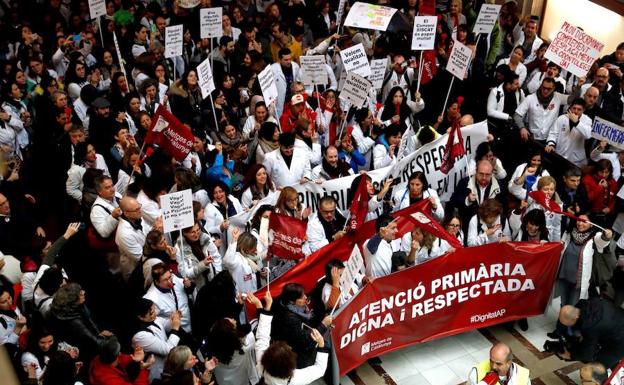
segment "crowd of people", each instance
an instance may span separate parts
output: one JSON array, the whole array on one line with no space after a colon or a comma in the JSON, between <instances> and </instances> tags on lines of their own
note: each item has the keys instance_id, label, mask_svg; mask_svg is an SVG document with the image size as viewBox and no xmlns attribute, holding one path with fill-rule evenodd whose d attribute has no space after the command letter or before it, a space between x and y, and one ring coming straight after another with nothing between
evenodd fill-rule
<instances>
[{"instance_id":1,"label":"crowd of people","mask_svg":"<svg viewBox=\"0 0 624 385\"><path fill-rule=\"evenodd\" d=\"M0 269L0 343L8 350L21 383L50 385L185 384L306 384L324 376L327 383L337 382L330 354L331 310L348 302L363 284L454 251L450 243L416 227L400 238L391 213L424 200L430 201L431 215L466 248L496 242L562 242L564 246L555 288L563 306L560 322L550 337L566 341L564 358L598 362L612 369L624 355L624 236L623 200L618 191L624 184L624 151L591 137L592 120L598 116L621 126L624 122L624 43L597 60L585 77L576 76L544 58L549 42L539 38L540 19L522 14L516 1L504 2L492 34L475 35L471 31L483 0L391 0L378 2L399 9L386 32L347 27L341 24L350 7L338 11L339 1L163 0L105 0L106 15L92 21L87 0L5 0L0 2ZM307 293L299 282L289 282L275 302L269 293L262 302L252 294L298 262L271 256L261 232L261 222L273 212L307 221L305 252L309 255L345 235L348 215L329 194L315 207L306 207L293 185L326 181L355 175L350 195L365 177L369 199L367 220L376 221L376 234L362 246L366 267L348 294L338 289L346 255L329 262L315 292ZM397 164L398 160L451 131L486 120L489 134L467 161L467 176L452 187L452 198L443 201L423 170L414 172L403 189L389 179L376 184L365 172ZM381 88L371 90L363 108L352 108L339 97L345 74L339 51L361 43L369 59L389 59ZM182 161L145 140L157 109L165 108L193 132L193 148ZM177 233L164 233L160 195L191 189L195 224ZM428 69L420 70L419 52L410 50L413 19L424 12L430 2L438 18L435 46ZM465 79L456 82L445 102L452 75L444 70L456 41L468 46L474 52ZM301 55L323 55L328 83L313 87L302 82ZM200 8L222 7L222 37L200 39ZM164 58L166 27L183 24L183 55ZM210 58L216 89L205 99L198 84L197 65ZM257 75L269 65L279 94L275 103L265 103ZM581 220L575 220L548 210L527 194L535 190ZM254 214L245 227L235 226L229 219L253 209ZM257 323L244 310L245 305L259 309ZM497 346L500 356L511 357L511 349ZM257 203L273 196L275 205Z\"/></svg>"}]
</instances>

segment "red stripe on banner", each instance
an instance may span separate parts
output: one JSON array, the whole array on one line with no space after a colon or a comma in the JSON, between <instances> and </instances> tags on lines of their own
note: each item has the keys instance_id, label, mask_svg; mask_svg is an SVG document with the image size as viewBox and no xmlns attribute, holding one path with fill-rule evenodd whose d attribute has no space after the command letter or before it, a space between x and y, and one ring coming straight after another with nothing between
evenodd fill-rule
<instances>
[{"instance_id":1,"label":"red stripe on banner","mask_svg":"<svg viewBox=\"0 0 624 385\"><path fill-rule=\"evenodd\" d=\"M556 276L563 246L559 241L545 244L533 243L497 243L478 247L464 248L414 267L377 279L365 286L349 304L334 319L332 341L339 363L341 376L357 367L370 358L414 344L543 313L548 303Z\"/></svg>"}]
</instances>

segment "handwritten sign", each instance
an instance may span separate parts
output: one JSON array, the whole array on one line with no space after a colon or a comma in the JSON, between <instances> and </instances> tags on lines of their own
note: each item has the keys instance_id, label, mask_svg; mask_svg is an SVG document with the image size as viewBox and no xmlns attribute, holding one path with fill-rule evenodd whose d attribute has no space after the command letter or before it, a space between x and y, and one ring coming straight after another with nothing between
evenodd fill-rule
<instances>
[{"instance_id":1,"label":"handwritten sign","mask_svg":"<svg viewBox=\"0 0 624 385\"><path fill-rule=\"evenodd\" d=\"M207 38L217 37L221 37L223 33L222 26L222 7L216 7L214 8L204 8L200 9L200 36L202 39Z\"/></svg>"},{"instance_id":2,"label":"handwritten sign","mask_svg":"<svg viewBox=\"0 0 624 385\"><path fill-rule=\"evenodd\" d=\"M469 65L471 60L472 54L472 50L468 47L458 41L455 41L446 67L446 70L452 74L460 80L464 79Z\"/></svg>"},{"instance_id":3,"label":"handwritten sign","mask_svg":"<svg viewBox=\"0 0 624 385\"><path fill-rule=\"evenodd\" d=\"M414 26L411 46L412 50L429 50L434 49L437 23L437 16L416 16L414 22Z\"/></svg>"},{"instance_id":4,"label":"handwritten sign","mask_svg":"<svg viewBox=\"0 0 624 385\"><path fill-rule=\"evenodd\" d=\"M360 109L366 100L368 94L368 90L372 87L371 83L365 78L358 75L353 72L348 72L341 92L340 93L339 98Z\"/></svg>"},{"instance_id":5,"label":"handwritten sign","mask_svg":"<svg viewBox=\"0 0 624 385\"><path fill-rule=\"evenodd\" d=\"M397 9L389 7L365 3L359 2L355 2L350 9L345 20L344 26L385 31L387 28L393 16Z\"/></svg>"},{"instance_id":6,"label":"handwritten sign","mask_svg":"<svg viewBox=\"0 0 624 385\"><path fill-rule=\"evenodd\" d=\"M181 56L183 52L183 24L167 27L166 26L165 35L165 50L164 54L165 58L171 58Z\"/></svg>"},{"instance_id":7,"label":"handwritten sign","mask_svg":"<svg viewBox=\"0 0 624 385\"><path fill-rule=\"evenodd\" d=\"M271 104L278 98L278 94L276 85L273 73L270 64L265 69L259 73L258 78L264 99L267 106Z\"/></svg>"},{"instance_id":8,"label":"handwritten sign","mask_svg":"<svg viewBox=\"0 0 624 385\"><path fill-rule=\"evenodd\" d=\"M193 204L193 198L191 188L183 191L162 195L160 198L160 203L163 215L163 230L165 233L179 230L190 227L194 224Z\"/></svg>"},{"instance_id":9,"label":"handwritten sign","mask_svg":"<svg viewBox=\"0 0 624 385\"><path fill-rule=\"evenodd\" d=\"M371 74L368 79L372 83L372 87L376 89L380 89L382 87L388 61L387 57L383 59L377 59L371 60L370 64L371 70Z\"/></svg>"},{"instance_id":10,"label":"handwritten sign","mask_svg":"<svg viewBox=\"0 0 624 385\"><path fill-rule=\"evenodd\" d=\"M201 63L197 66L198 84L202 93L202 97L204 98L208 97L211 92L215 89L213 75L210 64L210 58L207 58Z\"/></svg>"},{"instance_id":11,"label":"handwritten sign","mask_svg":"<svg viewBox=\"0 0 624 385\"><path fill-rule=\"evenodd\" d=\"M369 62L363 46L360 42L359 44L340 51L341 58L346 72L353 72L363 77L367 77L370 76L371 71Z\"/></svg>"},{"instance_id":12,"label":"handwritten sign","mask_svg":"<svg viewBox=\"0 0 624 385\"><path fill-rule=\"evenodd\" d=\"M489 4L482 4L480 10L480 11L474 26L473 31L475 34L480 33L490 34L496 24L501 7L501 5Z\"/></svg>"},{"instance_id":13,"label":"handwritten sign","mask_svg":"<svg viewBox=\"0 0 624 385\"><path fill-rule=\"evenodd\" d=\"M592 137L593 137L599 140L606 140L609 144L614 146L620 149L624 150L624 127L618 125L614 123L608 121L597 116L594 120L592 128Z\"/></svg>"},{"instance_id":14,"label":"handwritten sign","mask_svg":"<svg viewBox=\"0 0 624 385\"><path fill-rule=\"evenodd\" d=\"M339 281L341 292L344 294L348 294L353 284L359 275L360 272L364 266L364 261L358 246L356 245L353 249L351 254L345 265L345 268L342 273Z\"/></svg>"},{"instance_id":15,"label":"handwritten sign","mask_svg":"<svg viewBox=\"0 0 624 385\"><path fill-rule=\"evenodd\" d=\"M89 7L90 17L92 19L97 19L98 17L106 15L106 4L105 0L89 0L88 3Z\"/></svg>"},{"instance_id":16,"label":"handwritten sign","mask_svg":"<svg viewBox=\"0 0 624 385\"><path fill-rule=\"evenodd\" d=\"M590 36L578 28L573 26L567 22L565 22L548 48L545 54L545 58L554 62L563 68L577 76L582 77L588 73L595 60L599 58L600 54L604 47L604 44Z\"/></svg>"},{"instance_id":17,"label":"handwritten sign","mask_svg":"<svg viewBox=\"0 0 624 385\"><path fill-rule=\"evenodd\" d=\"M302 72L302 82L307 85L323 85L327 84L328 80L327 73L325 65L326 65L325 56L323 55L315 55L311 56L301 56L300 60Z\"/></svg>"}]
</instances>

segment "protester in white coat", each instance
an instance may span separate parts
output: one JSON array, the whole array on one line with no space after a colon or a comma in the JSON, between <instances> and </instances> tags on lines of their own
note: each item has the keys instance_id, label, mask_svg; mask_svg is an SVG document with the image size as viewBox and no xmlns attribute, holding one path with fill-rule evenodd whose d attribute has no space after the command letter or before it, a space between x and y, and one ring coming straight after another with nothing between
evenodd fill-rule
<instances>
[{"instance_id":1,"label":"protester in white coat","mask_svg":"<svg viewBox=\"0 0 624 385\"><path fill-rule=\"evenodd\" d=\"M387 215L383 215L377 218L375 225L377 233L370 239L365 242L363 246L366 268L366 276L372 278L379 278L390 274L393 270L393 250L391 242L395 239L397 231L397 224L391 216Z\"/></svg>"},{"instance_id":2,"label":"protester in white coat","mask_svg":"<svg viewBox=\"0 0 624 385\"><path fill-rule=\"evenodd\" d=\"M180 276L188 279L195 283L195 295L207 282L212 280L222 269L222 263L221 256L210 235L203 232L198 223L196 223L192 226L182 230L182 240L176 246L176 259Z\"/></svg>"},{"instance_id":3,"label":"protester in white coat","mask_svg":"<svg viewBox=\"0 0 624 385\"><path fill-rule=\"evenodd\" d=\"M152 301L158 307L158 317L165 325L175 311L181 312L181 326L186 332L191 333L190 312L188 297L185 291L185 287L191 283L187 280L184 280L173 274L164 263L158 263L152 267L152 278L153 282L143 297Z\"/></svg>"},{"instance_id":4,"label":"protester in white coat","mask_svg":"<svg viewBox=\"0 0 624 385\"><path fill-rule=\"evenodd\" d=\"M282 133L279 138L280 148L266 154L263 162L269 175L278 189L297 183L311 180L311 167L309 158L306 152L302 152L299 148L295 148L295 136L291 133Z\"/></svg>"},{"instance_id":5,"label":"protester in white coat","mask_svg":"<svg viewBox=\"0 0 624 385\"><path fill-rule=\"evenodd\" d=\"M257 245L258 241L256 237L248 232L240 233L236 228L233 232L233 241L229 246L227 251L223 259L223 265L230 273L236 285L237 291L241 293L255 292L258 288L258 274L266 278L267 272L263 267L263 263L257 252Z\"/></svg>"},{"instance_id":6,"label":"protester in white coat","mask_svg":"<svg viewBox=\"0 0 624 385\"><path fill-rule=\"evenodd\" d=\"M152 229L141 218L141 205L133 197L124 197L120 202L120 207L122 210L122 214L120 222L117 227L115 238L115 242L119 248L120 256L120 267L122 275L127 279L136 266L142 255L147 233ZM155 225L155 227L163 226L160 220Z\"/></svg>"},{"instance_id":7,"label":"protester in white coat","mask_svg":"<svg viewBox=\"0 0 624 385\"><path fill-rule=\"evenodd\" d=\"M373 169L379 169L387 166L394 165L397 161L397 157L398 149L401 138L401 131L399 126L393 124L385 129L384 134L377 138L377 143L373 149Z\"/></svg>"},{"instance_id":8,"label":"protester in white coat","mask_svg":"<svg viewBox=\"0 0 624 385\"><path fill-rule=\"evenodd\" d=\"M112 179L108 176L101 176L95 180L96 191L98 195L92 206L90 214L90 221L98 235L106 239L114 233L118 225L120 217L122 213L117 200L121 199L121 195L117 194Z\"/></svg>"},{"instance_id":9,"label":"protester in white coat","mask_svg":"<svg viewBox=\"0 0 624 385\"><path fill-rule=\"evenodd\" d=\"M411 174L408 180L408 185L404 188L396 190L393 195L394 207L394 212L410 206L424 199L430 199L432 215L437 221L441 222L444 217L444 209L436 191L430 188L425 175L422 171L418 171Z\"/></svg>"},{"instance_id":10,"label":"protester in white coat","mask_svg":"<svg viewBox=\"0 0 624 385\"><path fill-rule=\"evenodd\" d=\"M587 166L587 158L585 152L585 141L591 138L592 128L592 120L587 116L583 114L585 104L584 100L579 98L573 101L566 114L559 116L550 130L545 149L547 153L554 151L574 164L579 167Z\"/></svg>"},{"instance_id":11,"label":"protester in white coat","mask_svg":"<svg viewBox=\"0 0 624 385\"><path fill-rule=\"evenodd\" d=\"M469 222L467 242L468 246L478 246L498 242L511 241L511 236L510 227L506 219L503 214L503 207L496 199L486 199L479 207L476 215L473 216Z\"/></svg>"},{"instance_id":12,"label":"protester in white coat","mask_svg":"<svg viewBox=\"0 0 624 385\"><path fill-rule=\"evenodd\" d=\"M208 232L217 235L221 238L222 244L219 250L221 254L224 254L227 246L228 231L230 226L229 218L241 213L244 211L239 200L229 193L229 189L225 183L219 181L215 183L210 192L209 192L212 202L206 205L204 212L204 219L206 222L203 228Z\"/></svg>"},{"instance_id":13,"label":"protester in white coat","mask_svg":"<svg viewBox=\"0 0 624 385\"><path fill-rule=\"evenodd\" d=\"M292 84L292 82L301 81L301 73L299 65L292 60L292 56L289 49L280 50L279 61L271 65L271 70L273 73L278 94L276 102L276 116L279 117L282 115L287 95ZM290 77L291 81L289 84L283 71L291 71Z\"/></svg>"},{"instance_id":14,"label":"protester in white coat","mask_svg":"<svg viewBox=\"0 0 624 385\"><path fill-rule=\"evenodd\" d=\"M530 151L527 163L522 163L516 168L509 181L508 188L509 192L515 197L520 200L526 199L528 193L527 186L530 190L533 186L541 177L550 175L547 170L542 167L542 155L541 150L537 149ZM528 177L536 177L532 184L528 186L526 181Z\"/></svg>"}]
</instances>

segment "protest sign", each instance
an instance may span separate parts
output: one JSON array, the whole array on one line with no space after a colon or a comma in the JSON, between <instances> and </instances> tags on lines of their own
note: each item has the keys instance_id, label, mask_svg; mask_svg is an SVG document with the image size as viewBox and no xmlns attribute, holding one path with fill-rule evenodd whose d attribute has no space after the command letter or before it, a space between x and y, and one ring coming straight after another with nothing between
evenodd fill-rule
<instances>
[{"instance_id":1,"label":"protest sign","mask_svg":"<svg viewBox=\"0 0 624 385\"><path fill-rule=\"evenodd\" d=\"M434 49L436 32L437 20L437 16L415 16L411 46L412 50L429 50Z\"/></svg>"},{"instance_id":2,"label":"protest sign","mask_svg":"<svg viewBox=\"0 0 624 385\"><path fill-rule=\"evenodd\" d=\"M164 54L165 58L171 58L181 56L183 52L183 24L167 27L166 26L165 35L165 50Z\"/></svg>"},{"instance_id":3,"label":"protest sign","mask_svg":"<svg viewBox=\"0 0 624 385\"><path fill-rule=\"evenodd\" d=\"M270 192L265 198L260 200L253 206L248 210L242 212L234 216L227 218L231 225L241 228L245 228L248 223L252 220L256 212L261 206L265 205L269 205L274 206L278 199L280 194L280 190Z\"/></svg>"},{"instance_id":4,"label":"protest sign","mask_svg":"<svg viewBox=\"0 0 624 385\"><path fill-rule=\"evenodd\" d=\"M473 53L471 49L458 41L455 41L445 69L460 80L462 80L465 78Z\"/></svg>"},{"instance_id":5,"label":"protest sign","mask_svg":"<svg viewBox=\"0 0 624 385\"><path fill-rule=\"evenodd\" d=\"M358 246L355 245L348 260L346 261L344 269L339 282L341 293L348 293L362 270L364 266L364 261Z\"/></svg>"},{"instance_id":6,"label":"protest sign","mask_svg":"<svg viewBox=\"0 0 624 385\"><path fill-rule=\"evenodd\" d=\"M379 191L384 180L390 175L394 180L394 192L407 186L409 176L416 171L421 171L426 174L430 187L436 191L442 201L449 201L455 187L461 179L467 175L466 162L456 162L446 175L441 170L445 150L448 140L449 134L445 134L436 140L423 146L416 151L403 157L396 165L370 171L366 174L371 178L375 189ZM296 184L292 186L298 193L299 200L316 212L320 199L325 195L331 195L336 199L338 208L345 213L352 204L347 201L348 191L356 175L324 181L321 185L314 183ZM473 155L478 145L486 140L488 131L487 122L483 121L472 125L461 128L462 137L467 155Z\"/></svg>"},{"instance_id":7,"label":"protest sign","mask_svg":"<svg viewBox=\"0 0 624 385\"><path fill-rule=\"evenodd\" d=\"M335 327L332 331L332 340L342 375L360 365L368 359L406 346L543 313L548 303L555 280L563 247L560 242L542 244L508 242L461 249L418 265L375 280L364 287L334 318Z\"/></svg>"},{"instance_id":8,"label":"protest sign","mask_svg":"<svg viewBox=\"0 0 624 385\"><path fill-rule=\"evenodd\" d=\"M267 65L265 69L258 74L258 79L265 102L267 106L271 105L278 97L278 93L273 73L271 67L271 65Z\"/></svg>"},{"instance_id":9,"label":"protest sign","mask_svg":"<svg viewBox=\"0 0 624 385\"><path fill-rule=\"evenodd\" d=\"M595 117L592 128L592 132L591 136L599 140L606 140L609 144L614 146L619 149L624 150L624 127L618 125L614 123L608 121L599 117Z\"/></svg>"},{"instance_id":10,"label":"protest sign","mask_svg":"<svg viewBox=\"0 0 624 385\"><path fill-rule=\"evenodd\" d=\"M344 23L345 26L352 27L377 30L385 32L393 16L397 9L389 7L383 6L360 2L355 2L351 7Z\"/></svg>"},{"instance_id":11,"label":"protest sign","mask_svg":"<svg viewBox=\"0 0 624 385\"><path fill-rule=\"evenodd\" d=\"M200 88L202 94L202 98L206 98L215 88L213 77L213 75L210 64L210 58L207 58L201 63L197 66L198 84Z\"/></svg>"},{"instance_id":12,"label":"protest sign","mask_svg":"<svg viewBox=\"0 0 624 385\"><path fill-rule=\"evenodd\" d=\"M297 260L305 257L303 250L303 244L306 240L306 233L307 223L299 219L278 213L272 213L269 219L269 246L267 256L274 255L283 259L293 259Z\"/></svg>"},{"instance_id":13,"label":"protest sign","mask_svg":"<svg viewBox=\"0 0 624 385\"><path fill-rule=\"evenodd\" d=\"M554 62L566 70L577 76L582 77L586 76L596 59L598 59L603 48L604 44L590 36L580 29L565 21L561 28L552 42L549 46L544 56L547 59Z\"/></svg>"},{"instance_id":14,"label":"protest sign","mask_svg":"<svg viewBox=\"0 0 624 385\"><path fill-rule=\"evenodd\" d=\"M98 17L106 15L106 4L105 0L89 0L88 3L89 7L90 17L92 19L97 19Z\"/></svg>"},{"instance_id":15,"label":"protest sign","mask_svg":"<svg viewBox=\"0 0 624 385\"><path fill-rule=\"evenodd\" d=\"M370 82L372 83L372 87L376 89L381 89L385 75L386 70L388 62L388 57L383 59L375 59L370 61L371 74L369 77Z\"/></svg>"},{"instance_id":16,"label":"protest sign","mask_svg":"<svg viewBox=\"0 0 624 385\"><path fill-rule=\"evenodd\" d=\"M624 359L622 359L618 364L614 370L612 372L606 383L608 385L624 385Z\"/></svg>"},{"instance_id":17,"label":"protest sign","mask_svg":"<svg viewBox=\"0 0 624 385\"><path fill-rule=\"evenodd\" d=\"M368 92L372 85L368 80L352 72L348 72L342 89L339 95L339 98L350 103L350 104L360 109L367 99Z\"/></svg>"},{"instance_id":18,"label":"protest sign","mask_svg":"<svg viewBox=\"0 0 624 385\"><path fill-rule=\"evenodd\" d=\"M195 223L193 211L193 197L191 189L181 191L163 195L160 196L160 204L163 215L163 231L166 233L183 229L191 226Z\"/></svg>"},{"instance_id":19,"label":"protest sign","mask_svg":"<svg viewBox=\"0 0 624 385\"><path fill-rule=\"evenodd\" d=\"M491 4L482 4L476 21L473 30L475 34L481 33L490 34L496 24L501 7L501 5Z\"/></svg>"},{"instance_id":20,"label":"protest sign","mask_svg":"<svg viewBox=\"0 0 624 385\"><path fill-rule=\"evenodd\" d=\"M193 8L198 5L200 4L201 0L178 0L178 5L183 8Z\"/></svg>"},{"instance_id":21,"label":"protest sign","mask_svg":"<svg viewBox=\"0 0 624 385\"><path fill-rule=\"evenodd\" d=\"M200 36L202 39L207 38L217 37L221 37L223 33L222 26L222 7L216 7L214 8L204 8L200 9Z\"/></svg>"},{"instance_id":22,"label":"protest sign","mask_svg":"<svg viewBox=\"0 0 624 385\"><path fill-rule=\"evenodd\" d=\"M336 12L336 25L340 27L339 28L340 30L341 23L345 8L346 4L346 0L340 0L338 6L338 8Z\"/></svg>"},{"instance_id":23,"label":"protest sign","mask_svg":"<svg viewBox=\"0 0 624 385\"><path fill-rule=\"evenodd\" d=\"M353 72L363 77L368 77L371 73L370 65L366 54L363 45L360 43L356 45L340 51L340 55L343 63L343 66L346 72Z\"/></svg>"},{"instance_id":24,"label":"protest sign","mask_svg":"<svg viewBox=\"0 0 624 385\"><path fill-rule=\"evenodd\" d=\"M325 64L326 66L325 55L314 55L312 56L301 56L300 59L302 75L302 82L307 85L324 85L328 83L328 78L326 69Z\"/></svg>"}]
</instances>

